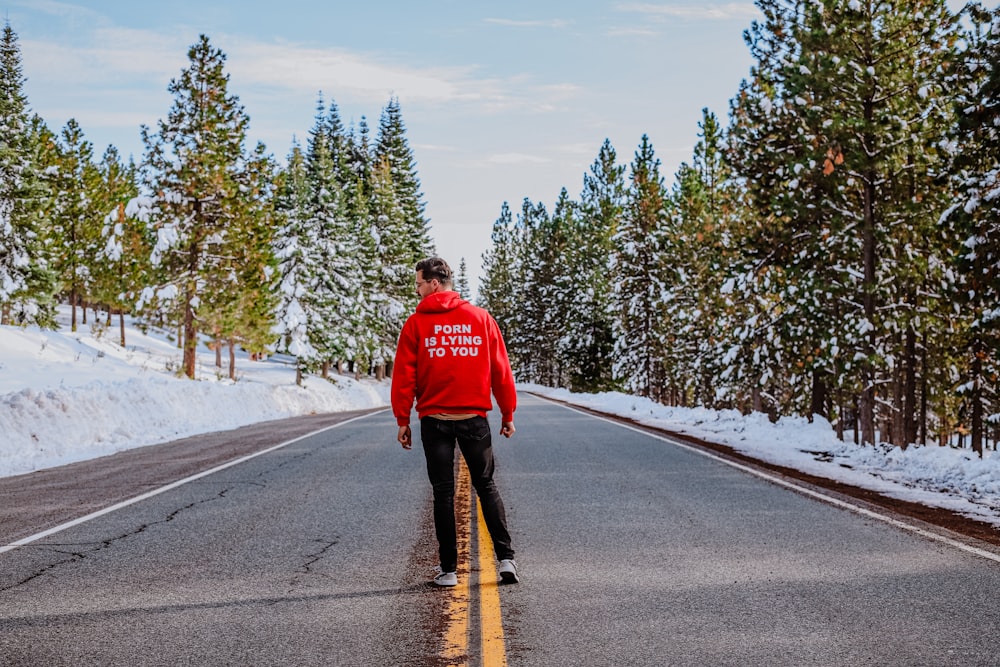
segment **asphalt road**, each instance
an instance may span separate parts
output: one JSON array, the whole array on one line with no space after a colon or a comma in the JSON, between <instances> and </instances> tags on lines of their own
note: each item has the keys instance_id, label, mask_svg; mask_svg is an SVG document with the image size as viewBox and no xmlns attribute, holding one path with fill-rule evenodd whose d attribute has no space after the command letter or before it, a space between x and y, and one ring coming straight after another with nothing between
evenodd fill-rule
<instances>
[{"instance_id":1,"label":"asphalt road","mask_svg":"<svg viewBox=\"0 0 1000 667\"><path fill-rule=\"evenodd\" d=\"M498 589L508 665L1000 665L1000 602L1000 564L803 495L657 438L522 394L514 439L495 439L499 484L506 503L523 583ZM439 665L444 609L450 593L427 585L436 552L430 522L430 494L419 449L404 453L395 442L395 424L385 411L336 426L0 555L0 665ZM103 494L111 504L165 484L149 472L169 466L171 444L148 449L156 462L114 457L75 468L0 482L0 546L94 510ZM205 437L203 450L236 446L261 450L322 425L295 421ZM198 459L199 439L186 440L184 460ZM184 469L209 468L226 455L216 454ZM474 643L467 664L480 664Z\"/></svg>"}]
</instances>

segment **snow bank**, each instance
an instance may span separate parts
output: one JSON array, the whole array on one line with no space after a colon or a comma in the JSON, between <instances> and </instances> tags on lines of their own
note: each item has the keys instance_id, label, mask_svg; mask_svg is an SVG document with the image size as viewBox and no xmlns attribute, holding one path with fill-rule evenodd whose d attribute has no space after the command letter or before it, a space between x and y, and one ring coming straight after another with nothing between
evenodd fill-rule
<instances>
[{"instance_id":1,"label":"snow bank","mask_svg":"<svg viewBox=\"0 0 1000 667\"><path fill-rule=\"evenodd\" d=\"M891 446L865 447L838 440L831 425L820 417L811 423L804 418L783 418L773 423L761 412L747 415L731 410L714 411L701 408L668 407L647 399L614 392L595 394L575 394L566 390L523 384L521 389L579 406L631 419L644 425L686 434L729 447L760 460L875 491L899 499L951 510L1000 527L1000 456L988 451L982 460L970 451L937 446L913 447L904 450Z\"/></svg>"},{"instance_id":2,"label":"snow bank","mask_svg":"<svg viewBox=\"0 0 1000 667\"><path fill-rule=\"evenodd\" d=\"M388 404L389 383L341 376L328 380L308 376L303 387L295 385L295 368L278 360L250 361L244 353L237 356L237 382L228 379L228 371L214 368L214 353L206 349L199 355L198 380L176 377L182 354L165 333L144 334L130 324L127 330L125 348L117 344L117 330L105 332L98 326L83 334L0 326L0 476L14 475L207 432L231 429L257 422L306 414L380 407Z\"/></svg>"}]
</instances>

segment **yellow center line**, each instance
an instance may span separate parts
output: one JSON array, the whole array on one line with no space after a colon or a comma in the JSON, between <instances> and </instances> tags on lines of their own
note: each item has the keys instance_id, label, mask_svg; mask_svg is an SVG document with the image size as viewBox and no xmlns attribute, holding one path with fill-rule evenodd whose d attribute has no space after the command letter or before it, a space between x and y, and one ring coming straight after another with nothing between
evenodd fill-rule
<instances>
[{"instance_id":1,"label":"yellow center line","mask_svg":"<svg viewBox=\"0 0 1000 667\"><path fill-rule=\"evenodd\" d=\"M472 508L471 486L464 458L460 456L455 496L458 558L457 576L458 582L448 600L446 615L448 625L445 634L444 649L442 655L450 666L468 665L469 649L469 588L470 568L469 561Z\"/></svg>"},{"instance_id":2,"label":"yellow center line","mask_svg":"<svg viewBox=\"0 0 1000 667\"><path fill-rule=\"evenodd\" d=\"M481 506L477 501L478 515L478 540L480 599L480 611L482 662L483 667L503 667L507 665L499 595L494 559L494 548L485 523Z\"/></svg>"},{"instance_id":3,"label":"yellow center line","mask_svg":"<svg viewBox=\"0 0 1000 667\"><path fill-rule=\"evenodd\" d=\"M470 631L472 623L472 599L478 592L481 660L473 661L485 667L506 667L507 663L493 544L488 532L480 504L473 498L470 479L464 458L460 456L456 484L455 500L458 556L458 584L450 590L446 611L447 626L445 631L442 655L449 667L464 666L470 664ZM473 545L478 557L478 589L471 587ZM471 536L475 502L477 542L474 546Z\"/></svg>"}]
</instances>

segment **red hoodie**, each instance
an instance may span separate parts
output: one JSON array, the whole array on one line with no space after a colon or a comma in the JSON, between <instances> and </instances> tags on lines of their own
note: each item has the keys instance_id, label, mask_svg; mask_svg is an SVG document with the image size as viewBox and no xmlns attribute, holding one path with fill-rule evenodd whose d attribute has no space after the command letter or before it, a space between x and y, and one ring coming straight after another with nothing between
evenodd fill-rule
<instances>
[{"instance_id":1,"label":"red hoodie","mask_svg":"<svg viewBox=\"0 0 1000 667\"><path fill-rule=\"evenodd\" d=\"M393 411L399 426L408 426L414 398L419 417L443 413L485 415L492 408L491 391L496 398L504 422L511 422L516 408L516 391L506 348L497 324L488 312L465 301L455 291L445 291L430 294L419 303L415 313L408 318L401 332L392 373L391 400Z\"/></svg>"}]
</instances>

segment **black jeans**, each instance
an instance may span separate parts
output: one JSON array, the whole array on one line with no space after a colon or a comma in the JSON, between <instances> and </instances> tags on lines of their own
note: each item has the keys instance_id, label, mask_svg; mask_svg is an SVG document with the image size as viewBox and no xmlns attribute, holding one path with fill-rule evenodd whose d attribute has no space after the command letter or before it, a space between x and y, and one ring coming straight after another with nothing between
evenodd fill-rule
<instances>
[{"instance_id":1,"label":"black jeans","mask_svg":"<svg viewBox=\"0 0 1000 667\"><path fill-rule=\"evenodd\" d=\"M421 439L425 454L428 474L433 490L435 531L439 545L440 566L444 572L456 571L458 555L454 503L455 488L454 467L456 442L461 450L470 473L472 483L480 500L486 525L494 545L496 557L500 560L514 558L510 535L507 528L504 505L493 480L494 466L490 425L486 418L477 416L468 419L449 421L426 417L421 420Z\"/></svg>"}]
</instances>

